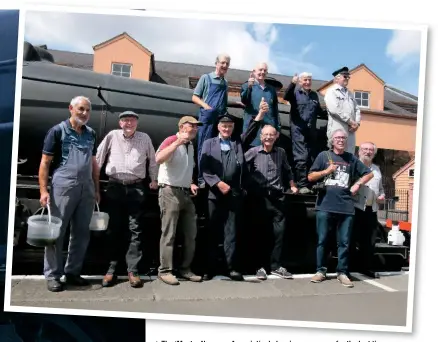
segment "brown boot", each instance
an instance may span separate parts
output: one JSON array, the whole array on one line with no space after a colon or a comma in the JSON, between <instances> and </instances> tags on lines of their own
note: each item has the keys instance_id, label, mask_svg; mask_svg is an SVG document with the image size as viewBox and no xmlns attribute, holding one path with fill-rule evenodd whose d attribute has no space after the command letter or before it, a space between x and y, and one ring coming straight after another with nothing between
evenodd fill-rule
<instances>
[{"instance_id":1,"label":"brown boot","mask_svg":"<svg viewBox=\"0 0 438 342\"><path fill-rule=\"evenodd\" d=\"M117 281L117 276L113 274L107 273L104 277L102 281L102 287L110 287L114 285L115 285L116 279Z\"/></svg>"},{"instance_id":2,"label":"brown boot","mask_svg":"<svg viewBox=\"0 0 438 342\"><path fill-rule=\"evenodd\" d=\"M131 272L128 273L129 279L129 280L131 287L136 288L142 287L142 285L143 285L141 280L137 273Z\"/></svg>"}]
</instances>

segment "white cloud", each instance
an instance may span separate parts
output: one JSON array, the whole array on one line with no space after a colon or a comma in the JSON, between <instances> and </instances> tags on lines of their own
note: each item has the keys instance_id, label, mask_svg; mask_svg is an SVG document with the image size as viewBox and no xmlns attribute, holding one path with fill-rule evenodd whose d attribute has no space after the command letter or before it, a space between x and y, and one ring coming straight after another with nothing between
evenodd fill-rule
<instances>
[{"instance_id":1,"label":"white cloud","mask_svg":"<svg viewBox=\"0 0 438 342\"><path fill-rule=\"evenodd\" d=\"M74 51L78 52L93 53L92 46L100 43L121 33L126 32L155 54L156 60L206 65L213 65L217 54L222 53L228 53L231 57L231 68L250 70L260 61L266 61L269 65L269 72L278 73L282 70L289 70L293 66L303 64L300 60L296 61L290 56L280 56L274 52L273 45L278 39L278 30L274 25L261 23L250 24L242 22L201 21L203 20L117 16L90 14L41 12L26 12L25 38L33 44L47 44L48 48ZM307 63L312 72L316 72L318 67Z\"/></svg>"},{"instance_id":2,"label":"white cloud","mask_svg":"<svg viewBox=\"0 0 438 342\"><path fill-rule=\"evenodd\" d=\"M395 63L399 64L401 69L406 69L412 65L413 58L417 59L420 52L421 46L421 31L394 30L391 40L388 43L386 49L386 55L392 59Z\"/></svg>"}]
</instances>

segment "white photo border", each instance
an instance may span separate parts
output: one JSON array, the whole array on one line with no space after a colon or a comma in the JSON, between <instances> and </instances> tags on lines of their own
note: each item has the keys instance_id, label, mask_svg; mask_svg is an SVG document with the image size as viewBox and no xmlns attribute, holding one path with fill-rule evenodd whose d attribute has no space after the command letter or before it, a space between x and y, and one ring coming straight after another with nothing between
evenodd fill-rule
<instances>
[{"instance_id":1,"label":"white photo border","mask_svg":"<svg viewBox=\"0 0 438 342\"><path fill-rule=\"evenodd\" d=\"M150 319L237 324L301 327L329 329L367 330L374 331L401 332L408 333L412 332L413 319L414 291L416 263L418 215L421 172L421 164L423 133L424 99L427 47L427 25L418 25L367 21L362 22L330 19L294 18L285 15L281 16L267 16L235 14L215 14L207 12L202 12L202 20L211 20L250 22L262 22L280 24L318 25L342 27L353 27L387 29L413 30L421 32L421 50L417 116L415 157L416 161L416 176L414 180L414 193L412 219L411 243L407 314L406 326L392 326L338 323L324 323L320 322L252 319L225 317L137 313L122 311L67 309L17 306L11 306L11 283L13 247L17 165L20 117L24 35L26 12L34 11L41 12L60 12L149 17L176 18L192 18L199 19L199 12L192 11L180 12L159 10L155 11L151 10L143 11L86 7L60 6L34 6L28 5L20 7L20 17L18 43L13 145L11 168L11 182L7 257L4 308L5 312L19 312L72 315Z\"/></svg>"}]
</instances>

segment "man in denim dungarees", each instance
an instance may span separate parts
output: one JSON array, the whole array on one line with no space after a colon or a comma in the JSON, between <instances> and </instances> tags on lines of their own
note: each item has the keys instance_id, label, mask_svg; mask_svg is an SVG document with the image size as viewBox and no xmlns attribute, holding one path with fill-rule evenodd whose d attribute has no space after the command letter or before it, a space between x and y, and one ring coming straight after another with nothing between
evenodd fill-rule
<instances>
[{"instance_id":1,"label":"man in denim dungarees","mask_svg":"<svg viewBox=\"0 0 438 342\"><path fill-rule=\"evenodd\" d=\"M193 102L201 107L199 113L199 120L203 125L198 128L197 141L198 170L199 170L199 162L201 158L202 147L205 140L212 138L217 135L216 128L218 117L225 114L227 110L228 96L228 85L227 81L224 77L228 70L230 63L230 57L227 55L219 55L216 59L216 71L202 75L197 84L192 99ZM203 188L205 183L203 179L200 171L198 172L198 185Z\"/></svg>"},{"instance_id":2,"label":"man in denim dungarees","mask_svg":"<svg viewBox=\"0 0 438 342\"><path fill-rule=\"evenodd\" d=\"M95 131L86 125L89 119L91 106L90 100L81 96L72 99L69 109L71 114L70 118L51 128L45 138L39 173L40 190L41 194L40 202L43 207L50 205L52 215L63 219L59 238L54 246L46 247L44 261L44 274L48 284L48 290L54 292L61 291L63 286L59 279L65 274L67 284L82 286L89 285L80 275L90 236L89 227L95 203L100 201L99 188L99 168L95 159L97 144ZM63 253L64 237L68 223L71 223L70 230L70 237L67 260L63 270ZM48 190L48 181L49 169L52 162L54 163L54 171L52 179L50 196Z\"/></svg>"}]
</instances>

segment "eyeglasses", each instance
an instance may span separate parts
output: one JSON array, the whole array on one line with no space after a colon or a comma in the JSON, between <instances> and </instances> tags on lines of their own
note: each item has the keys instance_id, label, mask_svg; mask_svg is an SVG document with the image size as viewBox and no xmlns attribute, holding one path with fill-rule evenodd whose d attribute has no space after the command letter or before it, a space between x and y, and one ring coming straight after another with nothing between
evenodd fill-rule
<instances>
[{"instance_id":1,"label":"eyeglasses","mask_svg":"<svg viewBox=\"0 0 438 342\"><path fill-rule=\"evenodd\" d=\"M348 138L346 137L335 137L332 139L337 140L345 140Z\"/></svg>"}]
</instances>

